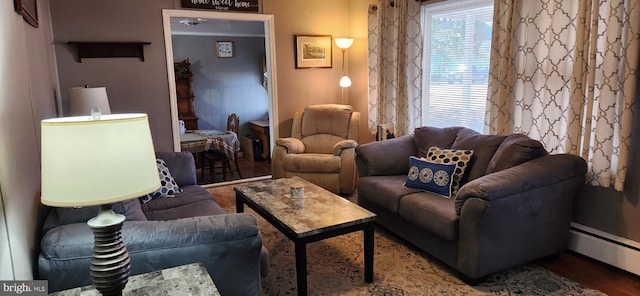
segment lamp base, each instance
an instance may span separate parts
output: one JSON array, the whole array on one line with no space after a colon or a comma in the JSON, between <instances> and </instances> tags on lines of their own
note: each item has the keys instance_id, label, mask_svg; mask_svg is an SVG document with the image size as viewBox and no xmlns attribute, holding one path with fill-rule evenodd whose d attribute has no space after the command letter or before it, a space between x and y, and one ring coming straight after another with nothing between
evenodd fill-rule
<instances>
[{"instance_id":1,"label":"lamp base","mask_svg":"<svg viewBox=\"0 0 640 296\"><path fill-rule=\"evenodd\" d=\"M111 211L111 204L100 206L100 211L97 216L89 220L87 223L94 233L94 243L93 256L91 260L90 271L92 282L96 289L103 295L122 295L122 291L127 283L131 267L130 258L122 239L121 234L121 228L125 219L123 215L117 214Z\"/></svg>"}]
</instances>

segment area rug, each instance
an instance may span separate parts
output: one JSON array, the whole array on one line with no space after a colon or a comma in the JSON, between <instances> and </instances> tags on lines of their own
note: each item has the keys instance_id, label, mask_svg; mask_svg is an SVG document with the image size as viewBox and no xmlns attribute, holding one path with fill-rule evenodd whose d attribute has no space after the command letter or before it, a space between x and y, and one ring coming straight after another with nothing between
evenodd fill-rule
<instances>
[{"instance_id":1,"label":"area rug","mask_svg":"<svg viewBox=\"0 0 640 296\"><path fill-rule=\"evenodd\" d=\"M485 282L476 286L469 286L457 278L452 271L428 255L398 238L382 228L376 226L375 235L374 278L373 283L364 283L363 235L361 231L312 243L307 245L308 295L315 295L452 295L605 295L604 293L588 288L535 265L526 265L490 275ZM254 214L258 220L264 243L270 254L270 263L268 275L262 279L262 294L266 296L297 295L295 272L294 244L271 225L250 209L245 208L246 212ZM227 212L235 212L235 207L228 207Z\"/></svg>"}]
</instances>

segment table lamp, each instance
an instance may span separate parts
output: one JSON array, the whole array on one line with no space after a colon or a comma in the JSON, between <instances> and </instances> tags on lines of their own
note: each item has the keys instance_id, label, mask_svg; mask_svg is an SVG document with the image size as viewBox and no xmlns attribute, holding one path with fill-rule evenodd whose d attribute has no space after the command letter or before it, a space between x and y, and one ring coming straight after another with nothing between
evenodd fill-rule
<instances>
[{"instance_id":1,"label":"table lamp","mask_svg":"<svg viewBox=\"0 0 640 296\"><path fill-rule=\"evenodd\" d=\"M125 216L112 212L111 204L117 202L142 196L159 188L160 182L147 114L123 114L101 115L94 111L92 116L67 117L41 120L41 165L42 187L41 200L43 204L58 207L76 207L100 205L98 215L87 222L94 234L94 248L89 270L93 285L104 295L121 295L130 274L130 259L121 236L121 229Z\"/></svg>"},{"instance_id":2,"label":"table lamp","mask_svg":"<svg viewBox=\"0 0 640 296\"><path fill-rule=\"evenodd\" d=\"M110 114L111 112L107 94L105 87L90 87L87 84L83 87L75 87L69 88L69 112L70 116L88 115L92 108L99 108L102 114Z\"/></svg>"}]
</instances>

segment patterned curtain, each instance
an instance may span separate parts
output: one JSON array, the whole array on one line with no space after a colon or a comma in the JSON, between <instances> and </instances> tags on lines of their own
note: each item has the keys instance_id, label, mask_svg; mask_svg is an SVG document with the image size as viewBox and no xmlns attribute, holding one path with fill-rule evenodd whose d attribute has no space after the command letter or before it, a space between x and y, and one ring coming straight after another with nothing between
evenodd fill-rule
<instances>
[{"instance_id":1,"label":"patterned curtain","mask_svg":"<svg viewBox=\"0 0 640 296\"><path fill-rule=\"evenodd\" d=\"M421 27L420 3L414 0L384 0L375 5L371 5L369 9L368 25L369 73L369 110L368 125L371 133L375 133L377 124L392 124L395 128L397 136L412 132L416 124L421 122L422 98L421 71L423 41Z\"/></svg>"},{"instance_id":2,"label":"patterned curtain","mask_svg":"<svg viewBox=\"0 0 640 296\"><path fill-rule=\"evenodd\" d=\"M589 167L588 180L591 185L606 187L614 186L619 192L623 189L630 149L635 94L640 52L640 0L495 0L491 60L486 125L492 134L523 133L541 140L550 152L578 154L587 161Z\"/></svg>"}]
</instances>

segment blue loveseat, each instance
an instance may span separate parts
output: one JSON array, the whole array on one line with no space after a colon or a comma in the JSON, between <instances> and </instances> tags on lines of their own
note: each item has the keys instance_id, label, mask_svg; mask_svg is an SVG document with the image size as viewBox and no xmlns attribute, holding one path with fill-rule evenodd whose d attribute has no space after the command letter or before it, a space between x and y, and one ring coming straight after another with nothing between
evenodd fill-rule
<instances>
[{"instance_id":1,"label":"blue loveseat","mask_svg":"<svg viewBox=\"0 0 640 296\"><path fill-rule=\"evenodd\" d=\"M483 135L467 128L457 127L444 128L420 127L412 134L388 140L364 144L356 147L356 162L360 176L358 188L358 203L378 215L376 222L421 249L453 268L463 280L472 284L483 280L486 275L566 250L575 194L584 184L587 167L585 161L578 156L566 154L549 155L540 142L521 134L501 135ZM425 157L430 147L437 147L445 149L471 149L474 153L458 192L447 198L441 195L404 186L409 168L409 156Z\"/></svg>"},{"instance_id":2,"label":"blue loveseat","mask_svg":"<svg viewBox=\"0 0 640 296\"><path fill-rule=\"evenodd\" d=\"M203 262L222 295L260 295L260 276L265 274L268 263L268 252L264 249L256 218L249 214L239 213L227 214L215 201L208 191L196 184L195 162L190 152L157 153L158 158L165 160L168 168L183 191L174 197L157 198L143 204L137 198L114 204L111 209L126 216L122 231L123 240L131 258L131 271L133 275L196 262ZM91 284L89 269L94 241L93 234L85 222L97 214L98 207L72 208L53 208L47 208L48 213L43 228L43 234L38 262L39 278L48 280L50 292Z\"/></svg>"}]
</instances>

